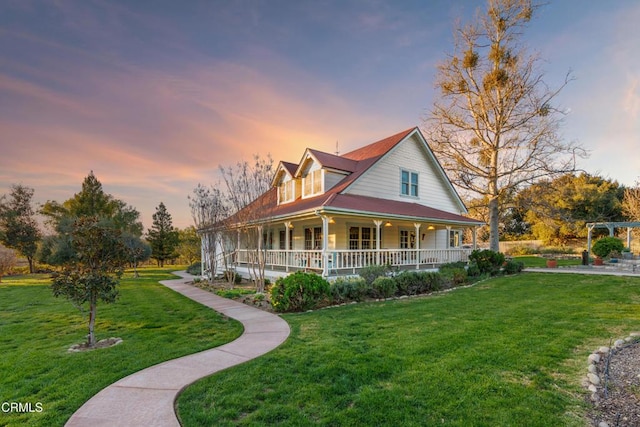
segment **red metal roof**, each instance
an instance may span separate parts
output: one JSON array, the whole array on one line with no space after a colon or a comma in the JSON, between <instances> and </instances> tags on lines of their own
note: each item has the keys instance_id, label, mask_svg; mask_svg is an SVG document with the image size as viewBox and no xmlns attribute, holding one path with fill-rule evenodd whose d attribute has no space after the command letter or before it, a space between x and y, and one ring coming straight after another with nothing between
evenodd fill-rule
<instances>
[{"instance_id":1,"label":"red metal roof","mask_svg":"<svg viewBox=\"0 0 640 427\"><path fill-rule=\"evenodd\" d=\"M307 213L318 210L331 211L353 211L353 214L402 216L410 218L423 218L427 220L474 224L478 224L482 222L456 214L432 208L418 203L397 201L366 196L342 194L345 189L367 170L401 141L418 128L414 127L340 156L309 149L319 162L325 167L352 172L336 185L321 195L305 199L299 198L291 203L277 204L277 187L272 188L240 212L229 219L232 223L241 218L251 218L256 221L262 218L275 218ZM282 162L287 170L294 174L298 166L292 163ZM252 210L256 211L254 215L248 215Z\"/></svg>"}]
</instances>

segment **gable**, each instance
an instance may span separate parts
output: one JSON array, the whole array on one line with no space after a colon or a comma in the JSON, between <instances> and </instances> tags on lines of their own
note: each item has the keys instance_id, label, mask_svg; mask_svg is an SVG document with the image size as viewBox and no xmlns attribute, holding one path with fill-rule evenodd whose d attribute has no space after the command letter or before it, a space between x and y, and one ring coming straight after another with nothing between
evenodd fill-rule
<instances>
[{"instance_id":1,"label":"gable","mask_svg":"<svg viewBox=\"0 0 640 427\"><path fill-rule=\"evenodd\" d=\"M356 180L344 190L342 194L358 195L392 200L402 202L416 203L449 212L464 213L466 209L418 130L416 130L394 146L376 162L372 165ZM402 171L418 175L418 196L403 195L401 189Z\"/></svg>"}]
</instances>

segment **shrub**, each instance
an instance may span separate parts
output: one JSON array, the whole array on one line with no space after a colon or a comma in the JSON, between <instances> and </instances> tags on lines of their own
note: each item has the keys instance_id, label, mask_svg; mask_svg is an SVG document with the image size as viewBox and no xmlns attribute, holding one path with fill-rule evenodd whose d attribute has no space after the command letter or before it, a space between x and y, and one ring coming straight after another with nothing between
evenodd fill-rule
<instances>
[{"instance_id":1,"label":"shrub","mask_svg":"<svg viewBox=\"0 0 640 427\"><path fill-rule=\"evenodd\" d=\"M470 277L476 278L480 276L481 276L482 273L481 273L477 263L474 261L470 261L467 270L467 276Z\"/></svg>"},{"instance_id":2,"label":"shrub","mask_svg":"<svg viewBox=\"0 0 640 427\"><path fill-rule=\"evenodd\" d=\"M333 302L340 303L352 301L360 301L367 295L367 286L364 278L360 277L353 277L349 278L339 277L330 285L330 292Z\"/></svg>"},{"instance_id":3,"label":"shrub","mask_svg":"<svg viewBox=\"0 0 640 427\"><path fill-rule=\"evenodd\" d=\"M201 262L195 262L189 266L186 271L190 274L193 275L199 276L201 273Z\"/></svg>"},{"instance_id":4,"label":"shrub","mask_svg":"<svg viewBox=\"0 0 640 427\"><path fill-rule=\"evenodd\" d=\"M270 289L272 305L275 310L279 312L294 311L303 311L318 307L322 301L328 299L330 295L330 286L328 282L320 276L314 273L297 272L283 278L279 278Z\"/></svg>"},{"instance_id":5,"label":"shrub","mask_svg":"<svg viewBox=\"0 0 640 427\"><path fill-rule=\"evenodd\" d=\"M438 290L442 288L444 280L441 274L434 272L426 272L404 271L395 278L397 286L397 295L414 295L421 294Z\"/></svg>"},{"instance_id":6,"label":"shrub","mask_svg":"<svg viewBox=\"0 0 640 427\"><path fill-rule=\"evenodd\" d=\"M519 245L511 248L505 251L506 255L517 256L530 255L537 254L539 251L535 248L528 246L523 245Z\"/></svg>"},{"instance_id":7,"label":"shrub","mask_svg":"<svg viewBox=\"0 0 640 427\"><path fill-rule=\"evenodd\" d=\"M233 282L235 284L240 284L242 281L242 277L238 272L231 270L227 270L224 275L224 277L229 283Z\"/></svg>"},{"instance_id":8,"label":"shrub","mask_svg":"<svg viewBox=\"0 0 640 427\"><path fill-rule=\"evenodd\" d=\"M397 287L395 279L390 277L377 277L372 284L371 291L373 298L388 298L392 296L396 293Z\"/></svg>"},{"instance_id":9,"label":"shrub","mask_svg":"<svg viewBox=\"0 0 640 427\"><path fill-rule=\"evenodd\" d=\"M439 270L444 282L452 286L457 286L467 282L468 274L464 262L456 262L442 265Z\"/></svg>"},{"instance_id":10,"label":"shrub","mask_svg":"<svg viewBox=\"0 0 640 427\"><path fill-rule=\"evenodd\" d=\"M614 237L604 237L599 239L592 245L592 251L597 257L604 258L608 256L613 252L622 252L624 248L624 245L621 240Z\"/></svg>"},{"instance_id":11,"label":"shrub","mask_svg":"<svg viewBox=\"0 0 640 427\"><path fill-rule=\"evenodd\" d=\"M371 286L376 278L385 276L392 271L389 265L371 265L369 266L365 267L360 270L359 274L365 281L367 285Z\"/></svg>"},{"instance_id":12,"label":"shrub","mask_svg":"<svg viewBox=\"0 0 640 427\"><path fill-rule=\"evenodd\" d=\"M505 264L504 265L503 270L504 274L515 274L521 272L524 268L524 263L520 261L511 260L507 260Z\"/></svg>"},{"instance_id":13,"label":"shrub","mask_svg":"<svg viewBox=\"0 0 640 427\"><path fill-rule=\"evenodd\" d=\"M475 263L481 274L488 273L486 274L495 275L499 273L505 261L505 256L501 253L488 250L474 250L469 257L470 261Z\"/></svg>"}]
</instances>

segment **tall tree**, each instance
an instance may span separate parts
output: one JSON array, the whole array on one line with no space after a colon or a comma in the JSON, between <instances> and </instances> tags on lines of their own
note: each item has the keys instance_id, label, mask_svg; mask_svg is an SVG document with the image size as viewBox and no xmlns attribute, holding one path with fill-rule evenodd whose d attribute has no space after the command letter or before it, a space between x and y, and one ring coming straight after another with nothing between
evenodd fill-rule
<instances>
[{"instance_id":1,"label":"tall tree","mask_svg":"<svg viewBox=\"0 0 640 427\"><path fill-rule=\"evenodd\" d=\"M227 195L233 214L234 222L245 225L243 231L248 247L256 250L250 257L251 263L251 273L255 281L258 294L264 292L265 280L266 247L263 243L264 236L270 233L270 224L261 220L259 224L252 223L257 219L262 219L269 216L270 205L265 197L261 197L270 189L273 176L273 161L270 154L264 159L255 154L253 164L246 161L238 162L235 167L220 167L221 172L227 189ZM251 208L247 207L251 203Z\"/></svg>"},{"instance_id":2,"label":"tall tree","mask_svg":"<svg viewBox=\"0 0 640 427\"><path fill-rule=\"evenodd\" d=\"M176 248L179 242L179 238L178 231L172 226L172 218L162 201L156 209L156 211L153 215L153 222L152 226L147 232L147 240L151 247L151 258L156 260L159 266L164 266L165 261L172 259L176 257Z\"/></svg>"},{"instance_id":3,"label":"tall tree","mask_svg":"<svg viewBox=\"0 0 640 427\"><path fill-rule=\"evenodd\" d=\"M28 260L30 274L34 272L34 258L36 254L41 235L35 215L35 212L31 204L34 193L34 189L21 185L13 185L11 192L9 197L3 196L0 200L0 242L6 246L15 249Z\"/></svg>"},{"instance_id":4,"label":"tall tree","mask_svg":"<svg viewBox=\"0 0 640 427\"><path fill-rule=\"evenodd\" d=\"M499 240L500 199L508 192L544 177L553 176L575 170L576 157L585 156L585 151L577 144L564 142L556 132L564 114L552 104L557 95L570 79L568 74L558 89L551 89L546 85L538 68L539 57L528 54L521 41L523 30L531 19L536 8L530 0L489 0L487 10L470 25L456 29L454 52L438 69L436 84L441 98L434 103L427 130L433 149L455 185L462 189L485 198L488 203L490 234L490 248L497 251Z\"/></svg>"},{"instance_id":5,"label":"tall tree","mask_svg":"<svg viewBox=\"0 0 640 427\"><path fill-rule=\"evenodd\" d=\"M139 220L139 213L125 203L104 192L102 185L92 172L83 181L82 190L71 198L61 204L54 201L47 201L40 212L47 216L49 224L56 234L45 240L41 253L47 262L62 266L62 272L53 279L52 287L55 296L64 296L81 309L87 304L89 305L89 324L88 345L95 346L95 335L94 330L98 301L110 303L115 301L118 294L117 286L125 265L130 259L126 243L126 238L135 238L139 240L142 226Z\"/></svg>"}]
</instances>

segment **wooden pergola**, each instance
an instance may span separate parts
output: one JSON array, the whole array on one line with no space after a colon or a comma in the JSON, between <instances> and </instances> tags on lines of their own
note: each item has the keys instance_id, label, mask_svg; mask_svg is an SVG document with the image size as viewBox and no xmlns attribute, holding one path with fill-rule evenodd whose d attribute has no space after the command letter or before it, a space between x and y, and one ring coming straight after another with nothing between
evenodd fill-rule
<instances>
[{"instance_id":1,"label":"wooden pergola","mask_svg":"<svg viewBox=\"0 0 640 427\"><path fill-rule=\"evenodd\" d=\"M609 231L609 236L613 237L616 228L627 228L627 238L626 245L629 249L631 245L631 230L634 228L640 228L640 222L595 222L593 223L588 223L586 224L588 232L587 250L591 256L591 252L592 230L596 228L607 228Z\"/></svg>"}]
</instances>

